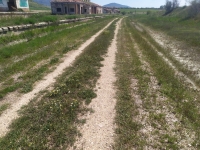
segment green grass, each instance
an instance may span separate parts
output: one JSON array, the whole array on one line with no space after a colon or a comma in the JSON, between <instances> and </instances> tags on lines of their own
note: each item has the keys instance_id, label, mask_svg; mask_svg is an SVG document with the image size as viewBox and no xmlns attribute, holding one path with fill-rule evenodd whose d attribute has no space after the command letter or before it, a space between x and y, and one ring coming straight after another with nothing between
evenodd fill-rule
<instances>
[{"instance_id":1,"label":"green grass","mask_svg":"<svg viewBox=\"0 0 200 150\"><path fill-rule=\"evenodd\" d=\"M9 109L7 108L11 105L9 104L4 104L0 106L0 116L1 116L3 112L7 109Z\"/></svg>"},{"instance_id":2,"label":"green grass","mask_svg":"<svg viewBox=\"0 0 200 150\"><path fill-rule=\"evenodd\" d=\"M195 20L196 19L185 19L184 17L176 16L177 15L168 16L162 17L164 16L153 15L147 16L149 15L137 15L133 17L138 21L144 23L144 24L156 29L160 30L175 38L176 39L180 40L188 44L190 45L188 46L194 46L199 47L200 45L199 39L200 33L199 31L200 21L199 19Z\"/></svg>"},{"instance_id":3,"label":"green grass","mask_svg":"<svg viewBox=\"0 0 200 150\"><path fill-rule=\"evenodd\" d=\"M160 9L154 8L121 8L120 10L121 12L125 12L127 14L146 14L147 12L148 11L149 11L153 13L161 11Z\"/></svg>"},{"instance_id":4,"label":"green grass","mask_svg":"<svg viewBox=\"0 0 200 150\"><path fill-rule=\"evenodd\" d=\"M49 10L50 11L51 10L50 7L45 6L37 3L32 0L29 0L29 7L31 11L34 10Z\"/></svg>"},{"instance_id":5,"label":"green grass","mask_svg":"<svg viewBox=\"0 0 200 150\"><path fill-rule=\"evenodd\" d=\"M76 124L81 124L85 121L81 120L78 120L77 115L80 113L84 113L89 111L83 107L83 103L88 103L88 99L92 100L96 95L93 90L95 86L96 82L99 77L99 70L101 66L101 62L109 46L114 35L115 26L114 22L109 28L98 37L85 50L82 55L78 57L76 61L72 67L68 68L62 76L58 78L57 82L53 90L41 98L41 101L34 100L26 107L20 112L22 116L13 123L11 127L11 132L7 134L4 138L0 139L0 145L2 150L13 149L35 149L39 150L46 149L66 149L75 142L75 138L80 135L77 129Z\"/></svg>"},{"instance_id":6,"label":"green grass","mask_svg":"<svg viewBox=\"0 0 200 150\"><path fill-rule=\"evenodd\" d=\"M158 48L161 49L161 47L156 46L156 42L149 36L147 32L141 32L134 28L132 24L133 18L129 17L124 19L123 24L118 36L118 50L116 64L117 83L116 81L117 91L116 118L115 120L117 125L116 132L116 137L113 149L144 149L147 147L151 149L179 149L183 148L178 144L182 140L189 140L184 135L186 130L188 135L195 135L193 143L189 143L196 149L199 149L199 127L200 123L198 118L200 117L199 105L200 105L199 101L200 96L199 93L191 89L176 75L174 70L160 57L154 49ZM174 127L170 125L166 116L171 114L173 115L179 120ZM158 82L159 87L156 91L152 90L151 77L154 76ZM149 65L148 69L150 69L152 73L145 69L143 65L145 60ZM151 132L145 133L141 132L149 127L151 127ZM141 99L142 103L140 107L138 105L137 99ZM137 56L139 55L137 51L142 52L142 58ZM132 80L135 79L137 84L133 86ZM163 101L161 97L166 98ZM142 110L142 114L138 113ZM136 49L137 45L139 49ZM145 121L145 123L141 122Z\"/></svg>"},{"instance_id":7,"label":"green grass","mask_svg":"<svg viewBox=\"0 0 200 150\"><path fill-rule=\"evenodd\" d=\"M116 71L117 73L117 79L116 86L118 87L117 92L116 116L115 120L116 120L117 127L116 132L117 137L115 140L114 149L118 150L125 149L132 149L133 147L138 149L142 149L143 145L145 144L145 140L144 140L137 135L137 133L140 129L141 128L141 124L132 118L134 118L137 116L138 112L137 107L134 102L135 100L133 96L132 98L131 80L133 76L140 77L146 83L148 80L147 78L143 78L145 73L145 72L142 71L141 67L141 63L134 49L134 44L131 39L129 32L123 21L122 29L119 33L118 38L118 49L116 65L117 65ZM147 87L145 83L144 85L144 89L148 88ZM129 57L127 55L128 53Z\"/></svg>"},{"instance_id":8,"label":"green grass","mask_svg":"<svg viewBox=\"0 0 200 150\"><path fill-rule=\"evenodd\" d=\"M184 43L182 45L183 49L188 50L188 53L193 57L198 57L200 53L198 36L199 37L200 36L200 32L198 30L200 24L199 20L189 19L185 20L181 20L180 16L162 17L161 16L157 17L153 16L151 17L147 17L141 16L140 20L138 17L140 16L138 16L133 18L135 22L135 19L139 21L149 25L154 28L161 30L163 32L165 32L172 37L171 41L176 40L181 41ZM152 44L172 62L173 62L176 67L182 72L188 76L191 79L199 86L200 85L200 81L193 71L190 70L185 67L170 54L166 48L166 50L164 49L153 39L146 32L142 33L145 34L146 38L148 38ZM150 18L152 18L152 22L151 23ZM178 12L181 10L177 10ZM192 51L189 50L192 49Z\"/></svg>"},{"instance_id":9,"label":"green grass","mask_svg":"<svg viewBox=\"0 0 200 150\"><path fill-rule=\"evenodd\" d=\"M2 67L2 71L0 75L3 79L0 81L5 83L1 88L0 93L0 98L4 97L7 93L12 92L20 88L23 88L19 91L23 92L27 92L31 91L32 87L35 82L39 80L48 72L50 67L55 66L59 61L59 60L64 54L72 49L74 49L91 36L99 30L113 18L108 18L102 19L97 19L96 23L87 24L77 27L69 29L65 29L61 31L49 33L49 34L45 36L40 38L36 38L26 43L22 43L17 45L3 48L0 51L1 54L0 63ZM21 72L25 72L21 75L20 75L16 81L12 81L12 76ZM28 55L28 57L26 57L15 63L12 59L17 57L21 58ZM45 65L41 65L34 69L32 68L42 61L46 61ZM57 56L56 60L51 60L55 58ZM33 54L30 57L29 54ZM38 51L36 50L41 49Z\"/></svg>"},{"instance_id":10,"label":"green grass","mask_svg":"<svg viewBox=\"0 0 200 150\"><path fill-rule=\"evenodd\" d=\"M196 134L196 148L199 148L199 142L198 144L199 139L198 134L199 136L199 128L200 122L198 118L200 117L200 112L198 108L199 104L198 100L200 97L199 93L191 89L184 84L182 80L178 78L175 74L175 72L157 53L151 45L147 43L147 41L142 37L145 37L145 34L138 31L132 27L131 22L128 27L133 29L129 31L131 32L134 38L139 45L140 49L142 49L144 54L148 60L158 80L158 82L161 88L159 91L169 99L171 105L173 105L176 114L178 114L183 117L180 118L183 126L186 128L192 128L193 132L194 130Z\"/></svg>"},{"instance_id":11,"label":"green grass","mask_svg":"<svg viewBox=\"0 0 200 150\"><path fill-rule=\"evenodd\" d=\"M65 24L57 25L59 24L53 24L52 26L48 26L45 28L41 28L33 29L25 31L20 34L16 35L12 33L7 33L9 34L0 37L0 44L1 48L11 42L18 41L24 39L28 40L29 41L34 39L40 36L51 33L52 32L57 32L57 31L66 29L68 27L72 27L72 26L84 24L83 22L73 22L75 23ZM86 22L88 23L92 22L90 21Z\"/></svg>"},{"instance_id":12,"label":"green grass","mask_svg":"<svg viewBox=\"0 0 200 150\"><path fill-rule=\"evenodd\" d=\"M88 16L86 17L94 16L93 14L91 15L52 15L49 13L37 13L39 14L30 15L27 17L26 18L21 16L15 17L17 16L13 17L4 18L6 17L4 17L0 18L1 23L0 26L0 27L9 26L19 25L28 24L34 24L40 22L51 22L55 23L59 21L59 20L72 19L85 17Z\"/></svg>"},{"instance_id":13,"label":"green grass","mask_svg":"<svg viewBox=\"0 0 200 150\"><path fill-rule=\"evenodd\" d=\"M151 37L148 33L148 32L144 30L143 33L146 39L148 39L149 42L160 52L172 62L175 67L176 65L176 67L179 71L184 73L186 75L193 81L194 81L197 86L199 86L200 84L200 79L194 74L196 73L192 71L183 66L182 64L171 55L167 49L163 49L163 47L161 46L152 38ZM185 46L186 46L188 50L189 49L191 48L190 43L189 45L186 41L184 45L183 45L185 50ZM195 55L197 56L199 55L199 51L195 51L191 53L193 54L191 55ZM133 18L132 18L133 20L135 19ZM189 28L188 31L190 30Z\"/></svg>"}]
</instances>

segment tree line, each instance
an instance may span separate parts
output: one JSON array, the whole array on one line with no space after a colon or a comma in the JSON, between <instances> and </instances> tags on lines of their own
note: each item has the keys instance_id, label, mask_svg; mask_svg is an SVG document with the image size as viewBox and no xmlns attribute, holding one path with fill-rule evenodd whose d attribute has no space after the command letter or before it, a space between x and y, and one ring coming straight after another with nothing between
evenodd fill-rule
<instances>
[{"instance_id":1,"label":"tree line","mask_svg":"<svg viewBox=\"0 0 200 150\"><path fill-rule=\"evenodd\" d=\"M188 11L188 17L195 17L200 14L200 0L190 0L189 4L190 3ZM160 7L160 8L164 8L165 10L165 14L163 15L166 15L170 13L175 9L179 7L179 0L166 0L166 1L165 5Z\"/></svg>"}]
</instances>

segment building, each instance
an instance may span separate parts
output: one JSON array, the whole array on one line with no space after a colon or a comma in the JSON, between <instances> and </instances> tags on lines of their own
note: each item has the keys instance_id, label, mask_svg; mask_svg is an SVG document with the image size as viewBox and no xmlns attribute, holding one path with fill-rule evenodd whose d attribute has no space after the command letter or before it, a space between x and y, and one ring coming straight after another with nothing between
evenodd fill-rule
<instances>
[{"instance_id":1,"label":"building","mask_svg":"<svg viewBox=\"0 0 200 150\"><path fill-rule=\"evenodd\" d=\"M51 2L51 6L52 14L102 14L103 12L102 7L100 5L90 2L90 0L52 0Z\"/></svg>"},{"instance_id":2,"label":"building","mask_svg":"<svg viewBox=\"0 0 200 150\"><path fill-rule=\"evenodd\" d=\"M29 11L29 5L28 0L0 0L0 10L1 12L10 11L16 11L20 9L24 11Z\"/></svg>"}]
</instances>

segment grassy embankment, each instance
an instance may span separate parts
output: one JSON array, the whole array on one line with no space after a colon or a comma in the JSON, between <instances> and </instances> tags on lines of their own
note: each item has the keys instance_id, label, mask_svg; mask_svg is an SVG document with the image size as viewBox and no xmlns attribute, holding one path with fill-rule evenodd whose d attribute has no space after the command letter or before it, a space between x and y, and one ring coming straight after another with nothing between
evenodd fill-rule
<instances>
[{"instance_id":1,"label":"grassy embankment","mask_svg":"<svg viewBox=\"0 0 200 150\"><path fill-rule=\"evenodd\" d=\"M90 44L81 55L77 59L73 66L66 69L63 75L58 78L53 90L49 92L42 97L40 101L37 99L33 100L30 104L21 111L22 116L13 123L11 127L11 132L7 134L4 138L0 139L0 146L2 150L13 149L65 149L74 143L76 136L81 136L76 127L76 124L81 124L85 122L85 120L78 120L77 115L81 113L82 114L88 111L92 111L85 108L84 105L89 103L96 95L93 89L100 74L99 70L102 65L101 62L103 60L103 56L105 55L114 35L115 26L113 22L113 24Z\"/></svg>"},{"instance_id":2,"label":"grassy embankment","mask_svg":"<svg viewBox=\"0 0 200 150\"><path fill-rule=\"evenodd\" d=\"M37 10L49 10L50 11L51 10L50 7L42 5L37 3L32 0L29 0L29 5L30 11Z\"/></svg>"},{"instance_id":3,"label":"grassy embankment","mask_svg":"<svg viewBox=\"0 0 200 150\"><path fill-rule=\"evenodd\" d=\"M118 100L116 108L117 110L116 122L118 126L116 130L118 137L116 140L115 149L128 149L135 148L142 149L146 146L150 146L154 148L181 149L184 144L181 145L181 141L184 140L184 131L186 130L191 137L192 139L191 146L198 149L200 145L199 142L199 130L200 122L198 118L200 117L199 107L200 105L198 101L200 97L199 93L189 88L175 75L175 71L157 54L151 44L155 43L148 44L147 40L152 41L147 33L137 31L132 24L132 20L126 19L126 25L121 29L124 29L119 36L119 52L117 56L117 62L118 66L117 71L118 80L117 84L119 89L118 92ZM136 94L141 97L144 111L149 113L149 117L148 122L153 130L150 136L158 139L154 142L149 144L143 134L141 136L141 131L144 127L140 121L142 119L136 119L139 114L139 111L136 99L133 94L132 87L132 78L137 80ZM155 93L149 94L149 91L153 88L150 83L150 74L142 69L141 62L135 53L134 44L131 39L130 34L134 39L153 71L154 75L157 79L159 88L157 92L166 97L165 103L157 98L159 94L155 96ZM167 120L166 116L170 114L163 114L167 108L177 117L179 121L176 124L170 131L165 129L170 129L171 124L167 124ZM159 115L158 110L164 111ZM186 140L190 140L187 136Z\"/></svg>"},{"instance_id":4,"label":"grassy embankment","mask_svg":"<svg viewBox=\"0 0 200 150\"><path fill-rule=\"evenodd\" d=\"M82 22L73 22L75 23L66 24L68 25L64 24L58 25L59 24L54 24L51 26L50 26L43 28L39 28L28 30L25 31L20 33L21 34L13 34L12 32L7 34L3 36L0 36L0 48L7 45L8 44L15 41L26 40L30 41L31 40L38 37L44 36L45 34L49 34L51 32L57 32L59 30L63 30L67 28L68 26L69 28L77 25L85 24ZM87 21L87 23L89 23L92 21Z\"/></svg>"},{"instance_id":5,"label":"grassy embankment","mask_svg":"<svg viewBox=\"0 0 200 150\"><path fill-rule=\"evenodd\" d=\"M73 49L74 49L82 43L108 23L113 17L109 17L102 19L98 19L93 23L87 24L80 26L72 28L65 29L59 32L59 27L57 32L49 32L46 36L36 38L25 43L22 43L12 46L0 48L0 61L1 71L0 75L1 77L0 81L2 85L0 91L1 98L5 96L7 93L15 91L18 89L19 92L27 92L31 91L34 83L39 80L47 73L52 70L55 65L59 63L64 54Z\"/></svg>"},{"instance_id":6,"label":"grassy embankment","mask_svg":"<svg viewBox=\"0 0 200 150\"><path fill-rule=\"evenodd\" d=\"M121 12L125 12L127 14L147 14L147 11L154 12L161 11L161 9L153 8L121 8L120 10Z\"/></svg>"},{"instance_id":7,"label":"grassy embankment","mask_svg":"<svg viewBox=\"0 0 200 150\"><path fill-rule=\"evenodd\" d=\"M199 29L200 25L200 19L196 18L187 18L187 14L188 8L182 7L184 8L178 8L180 9L173 11L171 15L165 16L163 16L159 13L153 13L150 15L138 15L134 16L135 20L137 20L140 22L144 23L144 24L154 28L162 31L175 38L176 39L181 40L191 45L191 46L195 46L199 47L200 45L199 39L200 35Z\"/></svg>"},{"instance_id":8,"label":"grassy embankment","mask_svg":"<svg viewBox=\"0 0 200 150\"><path fill-rule=\"evenodd\" d=\"M25 18L21 16L17 17L10 17L4 18L6 17L0 18L1 23L0 26L0 27L9 26L19 25L28 24L33 24L41 22L51 22L55 23L59 21L59 20L72 19L85 17L88 16L86 17L94 16L94 14L90 15L52 15L49 13L37 13L39 14L34 14L29 16Z\"/></svg>"},{"instance_id":9,"label":"grassy embankment","mask_svg":"<svg viewBox=\"0 0 200 150\"><path fill-rule=\"evenodd\" d=\"M140 22L155 29L163 32L167 34L173 39L170 40L174 41L173 40L181 41L183 49L187 49L186 53L190 53L191 56L196 57L200 56L200 51L199 47L200 45L199 38L200 34L199 29L200 23L200 19L196 18L188 18L188 8L186 7L182 7L184 8L179 8L174 10L169 16L161 16L160 14L156 13L149 15L137 15L133 17L135 22L136 21ZM200 86L200 80L196 75L195 77L195 72L189 70L183 66L176 60L171 55L167 50L163 50L154 40L151 40L159 51L160 51L172 61L179 69L181 71L191 78L194 82L195 81L198 86Z\"/></svg>"}]
</instances>

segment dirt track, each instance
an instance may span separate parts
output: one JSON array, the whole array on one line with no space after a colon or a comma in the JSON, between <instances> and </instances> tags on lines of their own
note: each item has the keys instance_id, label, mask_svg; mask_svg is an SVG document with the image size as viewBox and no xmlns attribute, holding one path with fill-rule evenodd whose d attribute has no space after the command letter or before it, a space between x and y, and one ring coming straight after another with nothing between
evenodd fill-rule
<instances>
[{"instance_id":1,"label":"dirt track","mask_svg":"<svg viewBox=\"0 0 200 150\"><path fill-rule=\"evenodd\" d=\"M115 133L117 126L115 123L116 110L115 109L117 99L116 92L117 87L114 84L118 78L116 76L114 71L116 58L116 53L118 49L117 44L117 40L118 32L124 32L122 39L125 41L128 37L130 43L133 43L134 47L127 47L129 46L126 42L121 45L125 45L122 50L124 57L120 60L121 62L126 61L132 65L133 61L137 58L140 64L137 66L142 73L134 72L134 68L128 68L131 74L127 80L129 80L131 85L130 88L131 94L129 92L131 101L137 110L137 113L131 115L131 121L135 121L140 127L136 134L140 139L144 141L140 146L144 149L165 149L173 147L186 150L191 149L195 149L196 132L188 125L184 124L182 119L184 115L177 111L176 107L188 101L189 101L186 96L184 100L178 97L171 97L162 91L162 83L159 83L162 78L159 71L155 66L155 62L147 51L150 49L156 55L163 60L162 62L166 68L171 68L175 72L170 79L175 78L179 80L179 81L184 80L180 86L188 86L195 91L200 89L195 82L188 76L182 73L175 64L174 65L167 56L158 50L151 40L150 40L141 33L145 30L154 38L157 43L166 48L166 44L163 44L167 38L159 36L160 34L142 25L129 22L132 26L129 28L130 32L125 30L129 27L122 19L117 22L114 38L102 63L103 65L100 71L100 77L95 88L97 96L90 104L88 107L95 111L93 113L89 112L85 116L81 116L81 119L86 119L86 123L78 128L82 136L77 139L72 149L97 150L112 149L115 144L115 139L117 136ZM5 111L0 118L0 137L4 136L9 130L9 126L14 119L18 117L17 111L23 106L28 104L39 92L51 86L55 81L55 77L59 76L63 71L64 69L72 64L77 56L81 54L86 47L106 28L113 22L111 22L103 29L96 34L80 47L78 50L69 52L65 57L65 61L63 63L59 64L55 71L47 75L42 81L38 82L33 91L18 98L17 99L15 94L9 95L7 97L17 102L12 104L11 108ZM185 66L189 65L191 70L195 72L195 68L199 68L198 65L187 64L184 60L185 56L179 60ZM141 37L142 42L141 44L133 34L138 32ZM176 52L171 45L167 48L171 48L171 53ZM134 146L130 149L137 149L138 140ZM147 44L149 49L145 49L142 44ZM148 82L144 83L143 78L148 78ZM126 144L121 146L125 149L128 149ZM136 29L131 34L131 27ZM195 102L193 96L190 101ZM190 62L194 61L190 58ZM132 134L131 129L129 134ZM168 82L164 84L167 86ZM132 55L138 55L135 57ZM136 141L130 141L133 143ZM142 76L141 78L137 76ZM173 90L177 88L176 86Z\"/></svg>"},{"instance_id":2,"label":"dirt track","mask_svg":"<svg viewBox=\"0 0 200 150\"><path fill-rule=\"evenodd\" d=\"M115 90L114 83L116 80L114 69L115 65L115 54L117 51L117 37L118 31L122 20L118 21L117 26L115 31L115 35L111 45L108 50L108 52L106 56L104 61L102 62L103 66L101 69L101 76L99 80L98 79L96 87L97 93L97 98L93 99L91 103L88 107L93 109L95 113L91 113L87 114L86 119L86 125L85 123L83 127L80 127L80 132L84 135L75 143L75 147L78 149L111 149L113 143L114 135L114 131L115 125L114 127L115 107L116 100L115 97Z\"/></svg>"},{"instance_id":3,"label":"dirt track","mask_svg":"<svg viewBox=\"0 0 200 150\"><path fill-rule=\"evenodd\" d=\"M9 126L14 119L18 118L18 114L17 112L22 106L27 105L30 101L32 99L41 91L46 89L49 86L55 82L55 78L59 75L62 74L63 70L72 64L77 56L81 54L86 47L92 42L94 41L96 37L100 35L112 22L111 21L108 25L93 36L83 44L80 46L78 50L70 51L72 52L67 53L64 59L64 62L57 66L57 67L54 71L43 78L43 80L42 80L37 83L32 91L19 97L14 94L6 96L14 102L9 109L6 110L0 117L0 137L4 136L9 130Z\"/></svg>"}]
</instances>

